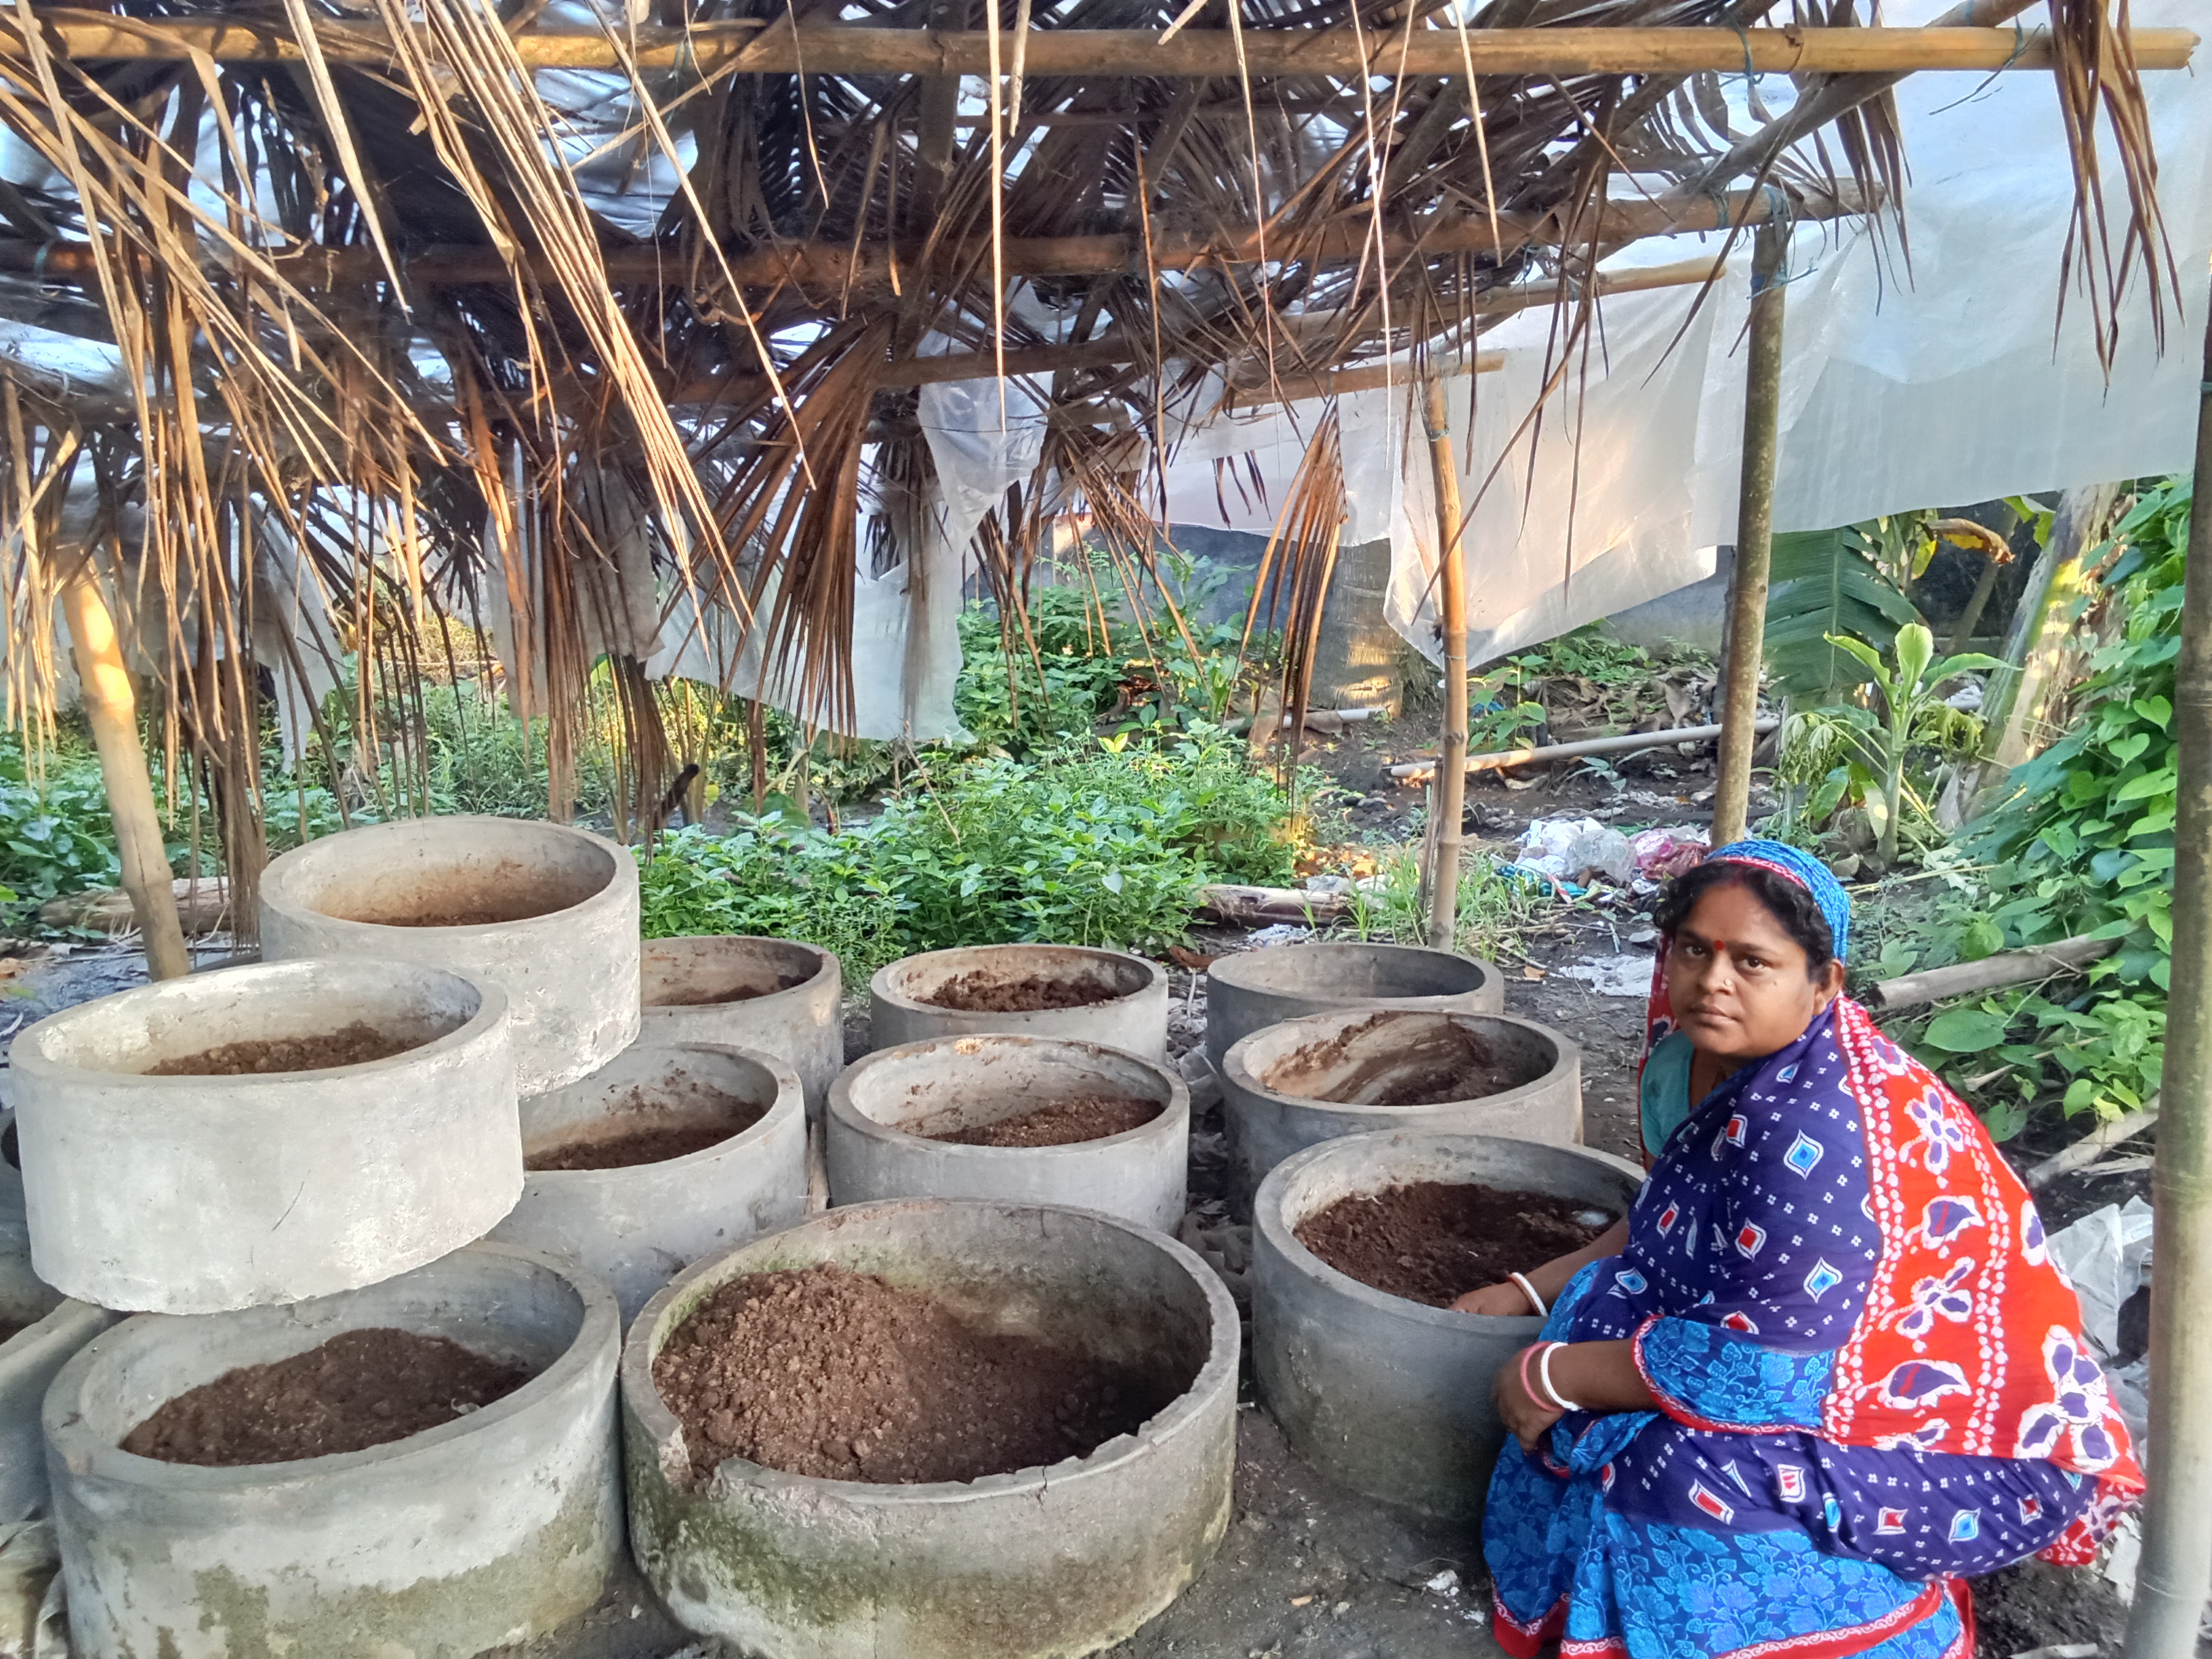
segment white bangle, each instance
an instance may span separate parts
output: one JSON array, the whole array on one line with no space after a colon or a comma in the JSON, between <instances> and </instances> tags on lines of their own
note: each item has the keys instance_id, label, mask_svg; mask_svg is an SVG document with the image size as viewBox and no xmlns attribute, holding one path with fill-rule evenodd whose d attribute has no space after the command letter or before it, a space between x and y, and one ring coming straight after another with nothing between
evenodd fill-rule
<instances>
[{"instance_id":1,"label":"white bangle","mask_svg":"<svg viewBox=\"0 0 2212 1659\"><path fill-rule=\"evenodd\" d=\"M1508 1274L1508 1279L1517 1286L1534 1307L1538 1317L1548 1316L1548 1309L1544 1300L1527 1277L1521 1273L1514 1272Z\"/></svg>"},{"instance_id":2,"label":"white bangle","mask_svg":"<svg viewBox=\"0 0 2212 1659\"><path fill-rule=\"evenodd\" d=\"M1551 1360L1555 1352L1568 1344L1555 1341L1544 1347L1538 1358L1538 1374L1540 1385L1554 1406L1564 1412L1571 1413L1582 1410L1581 1407L1561 1395L1553 1382L1550 1373Z\"/></svg>"}]
</instances>

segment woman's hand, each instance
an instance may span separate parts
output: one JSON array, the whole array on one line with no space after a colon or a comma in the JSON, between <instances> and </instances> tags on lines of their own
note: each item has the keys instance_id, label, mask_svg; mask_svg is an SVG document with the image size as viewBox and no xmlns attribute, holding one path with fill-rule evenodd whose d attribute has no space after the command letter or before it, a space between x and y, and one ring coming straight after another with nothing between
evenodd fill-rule
<instances>
[{"instance_id":1,"label":"woman's hand","mask_svg":"<svg viewBox=\"0 0 2212 1659\"><path fill-rule=\"evenodd\" d=\"M1516 1354L1498 1370L1493 1394L1501 1419L1527 1452L1533 1454L1540 1449L1546 1435L1565 1413L1538 1397L1534 1368L1537 1350L1548 1345L1539 1343Z\"/></svg>"},{"instance_id":2,"label":"woman's hand","mask_svg":"<svg viewBox=\"0 0 2212 1659\"><path fill-rule=\"evenodd\" d=\"M1532 1316L1536 1312L1524 1291L1516 1283L1508 1282L1485 1286L1462 1295L1450 1304L1451 1310L1466 1313L1502 1317Z\"/></svg>"}]
</instances>

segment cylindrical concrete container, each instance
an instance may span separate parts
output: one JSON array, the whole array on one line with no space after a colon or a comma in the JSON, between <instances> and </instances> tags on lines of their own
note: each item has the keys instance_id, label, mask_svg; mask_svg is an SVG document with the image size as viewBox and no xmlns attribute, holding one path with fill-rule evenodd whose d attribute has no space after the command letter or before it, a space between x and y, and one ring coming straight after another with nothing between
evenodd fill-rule
<instances>
[{"instance_id":1,"label":"cylindrical concrete container","mask_svg":"<svg viewBox=\"0 0 2212 1659\"><path fill-rule=\"evenodd\" d=\"M1328 1267L1294 1237L1297 1224L1337 1200L1419 1182L1468 1182L1567 1197L1625 1216L1642 1177L1626 1161L1591 1150L1492 1136L1379 1131L1316 1145L1277 1166L1260 1188L1254 1231L1254 1370L1263 1401L1297 1454L1332 1480L1366 1496L1437 1516L1471 1522L1479 1519L1492 1468L1505 1435L1491 1396L1496 1370L1538 1336L1537 1317L1490 1317L1428 1306L1379 1291Z\"/></svg>"},{"instance_id":2,"label":"cylindrical concrete container","mask_svg":"<svg viewBox=\"0 0 2212 1659\"><path fill-rule=\"evenodd\" d=\"M526 1096L559 1087L597 1070L639 1035L640 911L637 865L627 848L580 829L490 817L454 817L389 822L318 839L276 859L261 877L263 958L271 962L310 957L368 957L423 963L503 987L512 1005L518 1090Z\"/></svg>"},{"instance_id":3,"label":"cylindrical concrete container","mask_svg":"<svg viewBox=\"0 0 2212 1659\"><path fill-rule=\"evenodd\" d=\"M118 1317L102 1310L65 1298L32 1273L21 1217L0 1217L0 1328L13 1329L13 1335L0 1335L0 1527L21 1520L46 1505L47 1486L40 1413L45 1391L70 1355Z\"/></svg>"},{"instance_id":4,"label":"cylindrical concrete container","mask_svg":"<svg viewBox=\"0 0 2212 1659\"><path fill-rule=\"evenodd\" d=\"M1490 962L1425 947L1372 943L1329 943L1270 947L1222 956L1206 970L1206 1054L1218 1073L1229 1048L1252 1032L1288 1019L1352 1006L1396 1008L1432 1012L1503 1012L1503 977Z\"/></svg>"},{"instance_id":5,"label":"cylindrical concrete container","mask_svg":"<svg viewBox=\"0 0 2212 1659\"><path fill-rule=\"evenodd\" d=\"M872 1048L880 1049L933 1038L992 1033L1069 1038L1122 1048L1153 1060L1166 1055L1167 974L1158 965L1131 953L1101 949L1038 945L996 945L938 951L905 957L880 969L872 979ZM986 990L1037 980L1103 994L1102 1000L1069 1007L999 1012L945 1006L933 1000L957 989Z\"/></svg>"},{"instance_id":6,"label":"cylindrical concrete container","mask_svg":"<svg viewBox=\"0 0 2212 1659\"><path fill-rule=\"evenodd\" d=\"M781 1659L1031 1659L1088 1654L1124 1638L1170 1602L1210 1557L1231 1516L1239 1322L1230 1296L1195 1255L1154 1232L1091 1212L962 1201L906 1200L834 1211L691 1269L647 1306L626 1344L622 1382L632 1548L641 1570L685 1627ZM703 1486L692 1478L679 1424L655 1392L651 1365L668 1337L715 1289L736 1276L827 1261L939 1295L977 1317L1171 1378L1183 1391L1136 1434L1114 1438L1085 1457L963 1483L880 1485L788 1475L732 1457Z\"/></svg>"},{"instance_id":7,"label":"cylindrical concrete container","mask_svg":"<svg viewBox=\"0 0 2212 1659\"><path fill-rule=\"evenodd\" d=\"M345 1659L464 1659L485 1649L526 1642L583 1612L597 1600L622 1544L622 1514L613 1404L619 1340L616 1304L605 1286L519 1250L479 1244L379 1285L307 1304L187 1319L134 1318L94 1340L66 1365L46 1400L45 1425L73 1639L84 1659L240 1659L245 1655ZM264 1465L215 1468L149 1460L120 1449L125 1435L166 1401L235 1367L282 1360L355 1328L394 1327L450 1340L536 1374L520 1390L448 1424L368 1450Z\"/></svg>"},{"instance_id":8,"label":"cylindrical concrete container","mask_svg":"<svg viewBox=\"0 0 2212 1659\"><path fill-rule=\"evenodd\" d=\"M642 949L643 1006L640 1042L659 1045L699 1042L730 1045L763 1052L789 1064L799 1076L809 1115L819 1118L825 1108L830 1085L844 1064L842 966L836 956L817 946L787 940L744 936L696 936L645 941Z\"/></svg>"},{"instance_id":9,"label":"cylindrical concrete container","mask_svg":"<svg viewBox=\"0 0 2212 1659\"><path fill-rule=\"evenodd\" d=\"M1292 1153L1321 1141L1384 1127L1501 1134L1556 1144L1577 1143L1583 1133L1578 1046L1552 1028L1504 1014L1438 1014L1354 1007L1280 1023L1241 1039L1227 1052L1222 1071L1231 1205L1239 1217L1248 1213L1253 1194L1269 1170ZM1419 1104L1381 1103L1437 1075L1438 1065L1470 1038L1516 1079L1513 1085L1487 1095Z\"/></svg>"},{"instance_id":10,"label":"cylindrical concrete container","mask_svg":"<svg viewBox=\"0 0 2212 1659\"><path fill-rule=\"evenodd\" d=\"M521 1200L490 1237L592 1273L614 1290L624 1324L678 1272L708 1253L793 1224L805 1212L806 1121L799 1078L788 1065L767 1054L722 1045L640 1043L586 1079L521 1103L525 1160L548 1150L648 1129L729 1125L729 1138L686 1155L624 1168L526 1170Z\"/></svg>"},{"instance_id":11,"label":"cylindrical concrete container","mask_svg":"<svg viewBox=\"0 0 2212 1659\"><path fill-rule=\"evenodd\" d=\"M1189 1107L1188 1087L1166 1067L1127 1051L1064 1039L992 1035L922 1041L872 1053L847 1070L831 1088L826 1158L832 1202L842 1205L902 1197L967 1198L1091 1208L1166 1232L1179 1222L1185 1208ZM1017 1115L1049 1103L1088 1095L1155 1100L1164 1108L1151 1121L1117 1135L1060 1146L1021 1148L961 1146L912 1131L953 1132Z\"/></svg>"},{"instance_id":12,"label":"cylindrical concrete container","mask_svg":"<svg viewBox=\"0 0 2212 1659\"><path fill-rule=\"evenodd\" d=\"M38 1275L66 1293L107 1309L199 1314L320 1296L389 1278L482 1237L515 1202L523 1176L507 1000L501 990L433 967L356 957L229 968L132 989L53 1015L18 1036L10 1048L32 1255ZM331 1036L359 1023L418 1044L388 1058L316 1070L228 1075L151 1075L149 1068L231 1043Z\"/></svg>"}]
</instances>

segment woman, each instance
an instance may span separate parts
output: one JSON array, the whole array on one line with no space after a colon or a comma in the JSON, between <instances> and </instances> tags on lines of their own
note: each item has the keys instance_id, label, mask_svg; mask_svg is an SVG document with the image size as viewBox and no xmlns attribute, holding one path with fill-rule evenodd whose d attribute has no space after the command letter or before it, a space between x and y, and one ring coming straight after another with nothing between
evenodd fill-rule
<instances>
[{"instance_id":1,"label":"woman","mask_svg":"<svg viewBox=\"0 0 2212 1659\"><path fill-rule=\"evenodd\" d=\"M1671 1659L1730 1655L1971 1659L1971 1617L1963 1580L2037 1553L2058 1563L2083 1563L2142 1486L2103 1377L2081 1343L2077 1299L2048 1261L2038 1213L1971 1112L1842 995L1849 902L1824 866L1793 848L1755 840L1724 847L1671 885L1656 916L1662 938L1644 1074L1643 1124L1650 1174L1628 1218L1587 1249L1460 1299L1471 1312L1547 1316L1541 1340L1500 1372L1496 1400L1526 1455L1507 1449L1491 1483L1484 1528L1499 1643L1522 1659L1557 1638L1563 1654Z\"/></svg>"}]
</instances>

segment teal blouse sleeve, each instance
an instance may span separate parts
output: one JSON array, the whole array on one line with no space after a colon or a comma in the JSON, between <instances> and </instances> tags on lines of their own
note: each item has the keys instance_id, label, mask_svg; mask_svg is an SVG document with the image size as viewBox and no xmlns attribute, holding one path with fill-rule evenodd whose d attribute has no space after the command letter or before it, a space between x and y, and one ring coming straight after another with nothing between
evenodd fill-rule
<instances>
[{"instance_id":1,"label":"teal blouse sleeve","mask_svg":"<svg viewBox=\"0 0 2212 1659\"><path fill-rule=\"evenodd\" d=\"M1686 1034L1677 1030L1666 1036L1653 1048L1642 1073L1640 1099L1640 1126L1644 1148L1656 1159L1675 1128L1687 1117L1691 1110L1690 1075L1695 1048Z\"/></svg>"}]
</instances>

